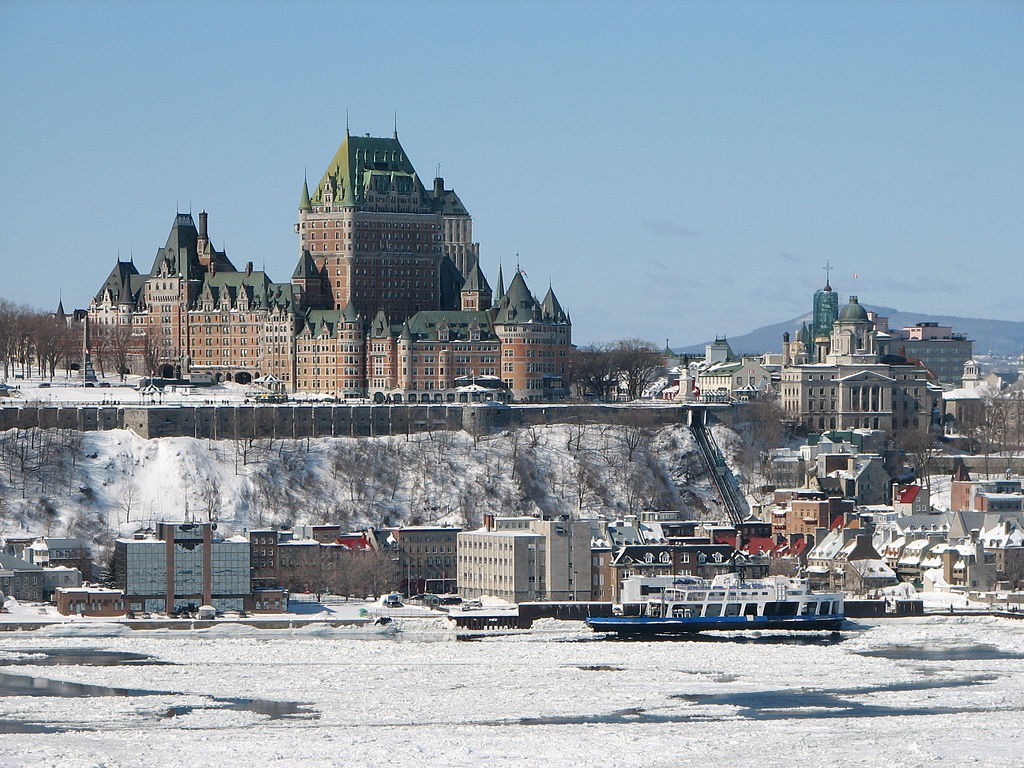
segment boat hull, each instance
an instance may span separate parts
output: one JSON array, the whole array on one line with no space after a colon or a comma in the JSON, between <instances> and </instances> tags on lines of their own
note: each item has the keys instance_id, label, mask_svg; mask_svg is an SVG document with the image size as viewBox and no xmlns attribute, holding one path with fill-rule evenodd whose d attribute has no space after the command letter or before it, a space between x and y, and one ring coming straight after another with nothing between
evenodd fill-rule
<instances>
[{"instance_id":1,"label":"boat hull","mask_svg":"<svg viewBox=\"0 0 1024 768\"><path fill-rule=\"evenodd\" d=\"M844 621L844 616L834 614L812 617L749 617L745 616L708 618L702 617L685 618L615 617L589 618L585 622L594 630L600 632L612 632L621 636L664 635L682 635L708 631L796 630L807 631L835 631L840 629Z\"/></svg>"}]
</instances>

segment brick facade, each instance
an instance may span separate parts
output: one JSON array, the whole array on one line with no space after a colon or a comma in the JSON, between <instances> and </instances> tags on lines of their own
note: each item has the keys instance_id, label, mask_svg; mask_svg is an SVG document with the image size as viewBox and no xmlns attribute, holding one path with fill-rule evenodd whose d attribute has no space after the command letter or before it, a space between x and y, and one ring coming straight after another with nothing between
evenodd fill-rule
<instances>
[{"instance_id":1,"label":"brick facade","mask_svg":"<svg viewBox=\"0 0 1024 768\"><path fill-rule=\"evenodd\" d=\"M89 306L89 318L99 337L129 346L127 366L132 372L172 378L199 374L244 384L272 377L285 390L403 402L463 402L473 399L551 400L565 397L572 324L550 289L542 303L534 299L518 269L506 295L501 282L494 294L479 268L479 245L472 242L472 219L456 194L438 177L430 189L423 186L397 138L352 137L348 133L312 194L304 184L296 226L301 257L289 283L276 283L249 263L240 271L211 243L206 212L200 213L198 227L190 214L179 214L149 273L140 273L132 262L118 262Z\"/></svg>"}]
</instances>

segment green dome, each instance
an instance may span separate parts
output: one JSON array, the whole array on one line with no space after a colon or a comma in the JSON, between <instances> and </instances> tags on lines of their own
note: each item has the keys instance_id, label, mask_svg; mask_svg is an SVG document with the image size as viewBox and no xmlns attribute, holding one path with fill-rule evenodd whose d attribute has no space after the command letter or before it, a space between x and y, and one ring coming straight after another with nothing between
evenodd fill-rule
<instances>
[{"instance_id":1,"label":"green dome","mask_svg":"<svg viewBox=\"0 0 1024 768\"><path fill-rule=\"evenodd\" d=\"M839 314L838 319L841 321L868 321L868 316L864 307L859 304L857 296L851 296L847 305L843 307Z\"/></svg>"}]
</instances>

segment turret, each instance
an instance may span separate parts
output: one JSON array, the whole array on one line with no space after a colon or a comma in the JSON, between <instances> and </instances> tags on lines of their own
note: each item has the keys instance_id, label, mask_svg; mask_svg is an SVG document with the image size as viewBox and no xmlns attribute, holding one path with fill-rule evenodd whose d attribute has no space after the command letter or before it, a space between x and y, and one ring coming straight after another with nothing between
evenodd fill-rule
<instances>
[{"instance_id":1,"label":"turret","mask_svg":"<svg viewBox=\"0 0 1024 768\"><path fill-rule=\"evenodd\" d=\"M491 289L479 267L475 262L460 292L461 306L462 311L483 311L490 308L492 297Z\"/></svg>"}]
</instances>

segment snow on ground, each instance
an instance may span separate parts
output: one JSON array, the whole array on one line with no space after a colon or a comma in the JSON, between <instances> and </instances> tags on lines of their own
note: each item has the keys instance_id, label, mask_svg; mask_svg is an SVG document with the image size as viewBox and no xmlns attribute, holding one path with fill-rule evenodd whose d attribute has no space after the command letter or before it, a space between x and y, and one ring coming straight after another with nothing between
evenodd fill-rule
<instances>
[{"instance_id":1,"label":"snow on ground","mask_svg":"<svg viewBox=\"0 0 1024 768\"><path fill-rule=\"evenodd\" d=\"M136 632L85 637L48 637L28 632L6 634L0 655L0 675L36 677L33 693L61 693L45 680L127 689L122 696L101 696L17 695L19 678L2 676L0 766L143 766L157 768L239 765L316 766L642 765L647 766L888 766L980 765L997 768L1018 767L1024 748L1024 623L989 618L943 617L862 622L840 642L790 637L709 638L691 641L631 642L597 640L583 625L564 621L531 633L458 644L443 633L413 629L368 642L337 632L330 635L267 632L235 635ZM46 664L47 652L88 650L149 655L164 663L93 666L86 663ZM247 708L238 698L301 703L297 709L266 704ZM29 723L65 732L23 733Z\"/></svg>"},{"instance_id":2,"label":"snow on ground","mask_svg":"<svg viewBox=\"0 0 1024 768\"><path fill-rule=\"evenodd\" d=\"M188 387L166 386L158 395L150 396L139 391L140 376L127 376L123 382L116 376L101 377L93 386L87 387L79 380L59 375L51 380L32 377L26 380L7 380L7 385L18 388L12 400L15 404L28 402L51 405L100 405L105 404L122 405L177 404L199 405L209 403L236 404L264 390L254 386L245 386L228 382L208 387Z\"/></svg>"},{"instance_id":3,"label":"snow on ground","mask_svg":"<svg viewBox=\"0 0 1024 768\"><path fill-rule=\"evenodd\" d=\"M227 531L297 522L334 522L349 526L447 523L476 527L485 513L528 514L620 515L646 508L687 509L698 517L711 507L712 492L687 428L680 424L640 435L630 428L604 425L555 425L504 432L475 439L463 431L374 438L211 440L180 437L145 440L126 430L62 434L10 430L0 435L7 448L0 451L0 503L3 508L7 534L83 535L100 547L109 546L113 531L124 534L159 520L216 517ZM20 470L22 453L35 450L40 457L29 472Z\"/></svg>"}]
</instances>

